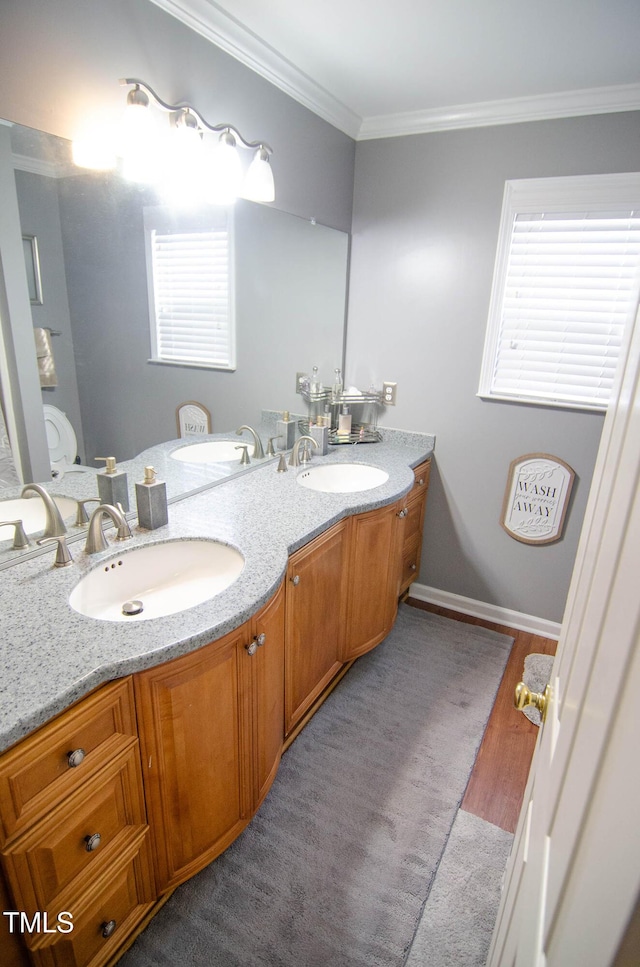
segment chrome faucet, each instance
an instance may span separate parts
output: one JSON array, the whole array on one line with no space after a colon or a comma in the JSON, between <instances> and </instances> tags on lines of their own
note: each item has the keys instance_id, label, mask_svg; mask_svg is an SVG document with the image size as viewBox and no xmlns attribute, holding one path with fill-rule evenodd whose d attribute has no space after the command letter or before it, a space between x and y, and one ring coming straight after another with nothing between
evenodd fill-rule
<instances>
[{"instance_id":1,"label":"chrome faucet","mask_svg":"<svg viewBox=\"0 0 640 967\"><path fill-rule=\"evenodd\" d=\"M262 443L256 431L251 427L247 425L241 425L236 431L236 435L242 435L244 429L252 434L254 441L254 448L253 457L256 459L261 459L265 456Z\"/></svg>"},{"instance_id":2,"label":"chrome faucet","mask_svg":"<svg viewBox=\"0 0 640 967\"><path fill-rule=\"evenodd\" d=\"M121 508L110 504L100 504L93 512L90 519L85 549L86 554L92 554L106 549L108 545L102 527L104 515L109 516L113 524L117 528L116 541L123 541L132 537L131 531Z\"/></svg>"},{"instance_id":3,"label":"chrome faucet","mask_svg":"<svg viewBox=\"0 0 640 967\"><path fill-rule=\"evenodd\" d=\"M67 529L63 521L59 510L52 497L44 487L36 483L29 483L24 486L20 497L25 497L28 493L33 492L39 495L44 503L46 518L45 528L43 534L43 538L53 538L62 536L67 533Z\"/></svg>"},{"instance_id":4,"label":"chrome faucet","mask_svg":"<svg viewBox=\"0 0 640 967\"><path fill-rule=\"evenodd\" d=\"M289 465L295 467L299 466L301 462L307 463L310 458L310 452L308 448L309 441L317 449L318 445L317 441L312 437L307 435L303 435L296 440L292 449L289 461ZM305 449L302 458L300 458L299 452L301 444L304 444Z\"/></svg>"}]
</instances>

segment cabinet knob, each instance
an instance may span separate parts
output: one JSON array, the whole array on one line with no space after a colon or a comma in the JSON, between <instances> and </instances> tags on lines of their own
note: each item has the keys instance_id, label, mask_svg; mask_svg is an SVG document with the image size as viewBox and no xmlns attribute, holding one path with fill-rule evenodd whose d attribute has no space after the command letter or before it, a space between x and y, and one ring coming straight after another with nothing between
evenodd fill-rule
<instances>
[{"instance_id":1,"label":"cabinet knob","mask_svg":"<svg viewBox=\"0 0 640 967\"><path fill-rule=\"evenodd\" d=\"M399 513L398 511L397 517L402 518L406 517L408 513L408 508L404 507Z\"/></svg>"},{"instance_id":2,"label":"cabinet knob","mask_svg":"<svg viewBox=\"0 0 640 967\"><path fill-rule=\"evenodd\" d=\"M101 837L100 833L94 833L96 834L85 836L85 848L87 852L91 852L97 850L101 843Z\"/></svg>"},{"instance_id":3,"label":"cabinet knob","mask_svg":"<svg viewBox=\"0 0 640 967\"><path fill-rule=\"evenodd\" d=\"M258 644L255 638L252 642L245 646L249 656L254 656L257 650Z\"/></svg>"},{"instance_id":4,"label":"cabinet knob","mask_svg":"<svg viewBox=\"0 0 640 967\"><path fill-rule=\"evenodd\" d=\"M410 566L410 568L412 571L416 571L417 570L417 566L416 563L412 563Z\"/></svg>"},{"instance_id":5,"label":"cabinet knob","mask_svg":"<svg viewBox=\"0 0 640 967\"><path fill-rule=\"evenodd\" d=\"M102 937L106 939L112 936L116 929L117 925L116 920L109 920L101 924L101 931Z\"/></svg>"},{"instance_id":6,"label":"cabinet knob","mask_svg":"<svg viewBox=\"0 0 640 967\"><path fill-rule=\"evenodd\" d=\"M419 478L418 480L418 484L421 486L424 485L424 478Z\"/></svg>"},{"instance_id":7,"label":"cabinet knob","mask_svg":"<svg viewBox=\"0 0 640 967\"><path fill-rule=\"evenodd\" d=\"M79 748L68 753L67 758L69 768L73 768L78 767L82 763L84 759L86 754L84 749Z\"/></svg>"},{"instance_id":8,"label":"cabinet knob","mask_svg":"<svg viewBox=\"0 0 640 967\"><path fill-rule=\"evenodd\" d=\"M255 637L254 639L258 647L260 647L264 645L266 641L266 634L263 632L256 636Z\"/></svg>"},{"instance_id":9,"label":"cabinet knob","mask_svg":"<svg viewBox=\"0 0 640 967\"><path fill-rule=\"evenodd\" d=\"M300 579L299 575L295 575L290 579L292 584L295 586L299 585Z\"/></svg>"}]
</instances>

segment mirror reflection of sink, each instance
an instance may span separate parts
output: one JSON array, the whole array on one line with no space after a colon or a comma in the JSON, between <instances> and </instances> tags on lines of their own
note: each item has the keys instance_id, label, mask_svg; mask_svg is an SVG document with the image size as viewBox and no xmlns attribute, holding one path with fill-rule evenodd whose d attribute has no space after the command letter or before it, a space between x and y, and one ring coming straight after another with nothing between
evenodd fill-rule
<instances>
[{"instance_id":1,"label":"mirror reflection of sink","mask_svg":"<svg viewBox=\"0 0 640 967\"><path fill-rule=\"evenodd\" d=\"M42 500L38 495L28 497L5 500L0 500L0 520L22 520L26 534L33 534L44 530L46 522L45 506ZM60 510L63 520L75 519L77 504L74 499L54 495L54 501ZM0 526L0 540L14 539L14 527Z\"/></svg>"},{"instance_id":2,"label":"mirror reflection of sink","mask_svg":"<svg viewBox=\"0 0 640 967\"><path fill-rule=\"evenodd\" d=\"M177 461L193 463L241 462L242 450L236 449L241 441L237 440L225 440L207 441L199 443L186 445L175 450L171 453L171 457ZM248 444L248 451L250 458L255 450L252 444Z\"/></svg>"},{"instance_id":3,"label":"mirror reflection of sink","mask_svg":"<svg viewBox=\"0 0 640 967\"><path fill-rule=\"evenodd\" d=\"M187 539L139 546L126 551L96 567L83 577L70 594L69 603L72 608L85 616L110 621L141 621L177 613L209 600L235 582L244 567L244 557L236 548L214 540Z\"/></svg>"},{"instance_id":4,"label":"mirror reflection of sink","mask_svg":"<svg viewBox=\"0 0 640 967\"><path fill-rule=\"evenodd\" d=\"M389 477L387 472L375 467L363 464L348 464L331 464L309 468L302 471L297 477L297 483L306 488L317 491L332 493L352 493L369 490L381 485L387 481Z\"/></svg>"}]
</instances>

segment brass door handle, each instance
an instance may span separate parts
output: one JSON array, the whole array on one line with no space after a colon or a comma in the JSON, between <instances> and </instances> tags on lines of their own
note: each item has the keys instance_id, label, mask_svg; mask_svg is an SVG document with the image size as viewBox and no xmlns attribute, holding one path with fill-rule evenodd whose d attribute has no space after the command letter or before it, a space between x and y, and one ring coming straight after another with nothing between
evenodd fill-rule
<instances>
[{"instance_id":1,"label":"brass door handle","mask_svg":"<svg viewBox=\"0 0 640 967\"><path fill-rule=\"evenodd\" d=\"M534 706L541 713L542 721L544 721L549 702L551 690L551 686L548 683L543 693L532 692L523 682L519 682L515 688L514 705L518 710L522 710L528 706Z\"/></svg>"}]
</instances>

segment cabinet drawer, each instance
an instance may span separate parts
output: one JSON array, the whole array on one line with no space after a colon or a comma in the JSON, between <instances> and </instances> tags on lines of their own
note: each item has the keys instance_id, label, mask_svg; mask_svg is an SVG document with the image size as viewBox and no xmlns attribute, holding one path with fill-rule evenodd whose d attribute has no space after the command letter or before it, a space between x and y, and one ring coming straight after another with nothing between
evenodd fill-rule
<instances>
[{"instance_id":1,"label":"cabinet drawer","mask_svg":"<svg viewBox=\"0 0 640 967\"><path fill-rule=\"evenodd\" d=\"M428 460L414 468L414 484L411 493L418 491L424 491L428 490L431 462L432 461Z\"/></svg>"},{"instance_id":2,"label":"cabinet drawer","mask_svg":"<svg viewBox=\"0 0 640 967\"><path fill-rule=\"evenodd\" d=\"M110 961L138 923L144 918L154 901L151 857L147 831L128 836L128 842L120 851L117 861L109 865L99 877L80 876L78 886L60 895L58 908L49 912L48 925L56 924L59 912L66 912L72 915L73 930L65 933L31 934L27 940L34 963L43 967L98 967Z\"/></svg>"},{"instance_id":3,"label":"cabinet drawer","mask_svg":"<svg viewBox=\"0 0 640 967\"><path fill-rule=\"evenodd\" d=\"M84 780L111 757L136 740L136 726L131 678L127 678L107 685L42 728L0 757L0 846L40 818L75 791Z\"/></svg>"},{"instance_id":4,"label":"cabinet drawer","mask_svg":"<svg viewBox=\"0 0 640 967\"><path fill-rule=\"evenodd\" d=\"M412 541L406 542L403 548L402 570L400 588L400 593L403 593L416 578L420 567L421 545L421 538L419 534Z\"/></svg>"},{"instance_id":5,"label":"cabinet drawer","mask_svg":"<svg viewBox=\"0 0 640 967\"><path fill-rule=\"evenodd\" d=\"M93 866L93 874L98 875L100 869L118 849L128 830L144 827L146 823L137 745L117 756L110 764L87 781L73 795L21 837L3 855L3 862L19 909L30 912L48 909L58 894L89 866Z\"/></svg>"}]
</instances>

